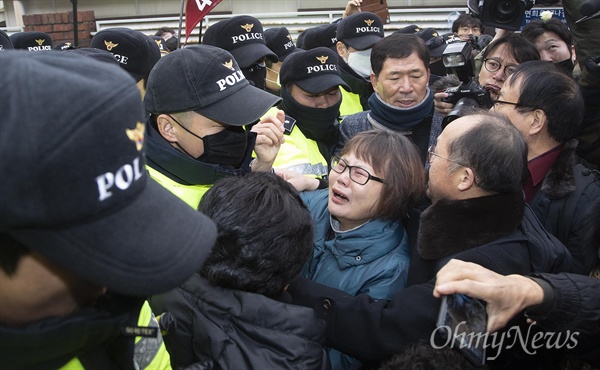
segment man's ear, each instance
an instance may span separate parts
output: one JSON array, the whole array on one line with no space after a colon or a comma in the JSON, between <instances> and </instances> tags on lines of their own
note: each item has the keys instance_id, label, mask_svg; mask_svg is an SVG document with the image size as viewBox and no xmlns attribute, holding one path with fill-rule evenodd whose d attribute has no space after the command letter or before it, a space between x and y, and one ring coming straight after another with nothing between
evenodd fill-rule
<instances>
[{"instance_id":1,"label":"man's ear","mask_svg":"<svg viewBox=\"0 0 600 370\"><path fill-rule=\"evenodd\" d=\"M378 85L378 77L372 72L371 71L370 77L370 81L372 86L374 90L375 91L379 92Z\"/></svg>"},{"instance_id":2,"label":"man's ear","mask_svg":"<svg viewBox=\"0 0 600 370\"><path fill-rule=\"evenodd\" d=\"M347 58L347 54L349 53L345 45L340 41L339 40L336 44L336 46L337 52L341 59L342 58Z\"/></svg>"},{"instance_id":3,"label":"man's ear","mask_svg":"<svg viewBox=\"0 0 600 370\"><path fill-rule=\"evenodd\" d=\"M538 134L546 128L546 132L547 130L547 117L544 111L540 109L537 109L532 112L531 113L533 121L530 126L529 130L529 134L532 136Z\"/></svg>"},{"instance_id":4,"label":"man's ear","mask_svg":"<svg viewBox=\"0 0 600 370\"><path fill-rule=\"evenodd\" d=\"M459 170L459 172L460 180L458 186L458 190L461 191L465 191L471 189L474 185L475 187L475 175L472 169L468 167L464 167Z\"/></svg>"},{"instance_id":5,"label":"man's ear","mask_svg":"<svg viewBox=\"0 0 600 370\"><path fill-rule=\"evenodd\" d=\"M169 142L172 143L178 142L178 139L175 133L176 130L172 121L172 119L169 115L165 114L161 114L156 117L157 127L158 131L163 138Z\"/></svg>"}]
</instances>

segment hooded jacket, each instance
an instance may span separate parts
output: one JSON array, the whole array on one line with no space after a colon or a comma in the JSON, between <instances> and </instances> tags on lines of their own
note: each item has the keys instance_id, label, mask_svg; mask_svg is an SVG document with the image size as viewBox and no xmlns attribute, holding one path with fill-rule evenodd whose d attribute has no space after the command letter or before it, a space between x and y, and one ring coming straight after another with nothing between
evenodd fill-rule
<instances>
[{"instance_id":1,"label":"hooded jacket","mask_svg":"<svg viewBox=\"0 0 600 370\"><path fill-rule=\"evenodd\" d=\"M258 294L215 287L196 273L185 283L175 290L152 297L150 304L155 312L169 312L175 319L175 329L169 331L164 338L167 349L171 355L171 363L175 369L187 366L196 369L221 369L225 370L242 369L328 369L329 364L323 347L324 331L324 322L318 320L312 309L274 300Z\"/></svg>"},{"instance_id":2,"label":"hooded jacket","mask_svg":"<svg viewBox=\"0 0 600 370\"><path fill-rule=\"evenodd\" d=\"M405 286L409 263L408 239L403 226L399 221L373 219L366 223L353 229L345 231L334 231L331 224L338 222L332 219L328 209L328 189L300 193L302 198L311 214L314 224L314 254L301 275L317 282L340 289L349 294L354 295L365 293L375 298L388 299L396 292Z\"/></svg>"}]
</instances>

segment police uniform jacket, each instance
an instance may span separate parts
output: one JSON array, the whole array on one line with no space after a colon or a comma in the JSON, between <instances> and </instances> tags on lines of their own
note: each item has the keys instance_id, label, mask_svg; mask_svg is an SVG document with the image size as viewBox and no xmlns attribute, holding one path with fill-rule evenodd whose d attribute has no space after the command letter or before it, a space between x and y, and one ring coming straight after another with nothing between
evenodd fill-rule
<instances>
[{"instance_id":1,"label":"police uniform jacket","mask_svg":"<svg viewBox=\"0 0 600 370\"><path fill-rule=\"evenodd\" d=\"M325 178L328 174L328 160L321 153L318 145L316 141L306 137L299 128L294 127L290 133L285 136L285 141L280 147L279 151L273 164L273 168L285 168L292 171L301 173L307 176L317 178Z\"/></svg>"},{"instance_id":2,"label":"police uniform jacket","mask_svg":"<svg viewBox=\"0 0 600 370\"><path fill-rule=\"evenodd\" d=\"M0 367L4 369L62 369L66 370L115 369L131 370L138 369L166 370L170 368L169 356L158 328L158 324L147 302L143 299L109 294L99 299L99 303L92 307L87 307L69 316L62 318L53 317L37 321L21 328L11 328L0 326ZM135 336L141 333L145 336Z\"/></svg>"}]
</instances>

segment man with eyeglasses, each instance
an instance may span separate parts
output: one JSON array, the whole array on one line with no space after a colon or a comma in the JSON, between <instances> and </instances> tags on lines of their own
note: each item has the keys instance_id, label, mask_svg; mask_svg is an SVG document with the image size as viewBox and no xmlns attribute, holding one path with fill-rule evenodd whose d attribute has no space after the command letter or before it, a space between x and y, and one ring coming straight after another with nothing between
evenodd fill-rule
<instances>
[{"instance_id":1,"label":"man with eyeglasses","mask_svg":"<svg viewBox=\"0 0 600 370\"><path fill-rule=\"evenodd\" d=\"M514 70L516 66L527 61L534 60L540 60L540 56L537 50L533 44L519 34L514 34L510 33L491 42L482 53L483 63L478 75L478 82L482 86L490 93L492 100L497 98L500 90L508 77ZM440 92L435 94L435 107L436 111L445 116L453 110L455 105L441 100L449 95L445 92Z\"/></svg>"},{"instance_id":2,"label":"man with eyeglasses","mask_svg":"<svg viewBox=\"0 0 600 370\"><path fill-rule=\"evenodd\" d=\"M396 353L404 346L421 341L429 342L435 340L436 324L440 303L433 295L435 273L451 258L477 263L500 274L526 274L544 271L564 271L570 267L571 256L559 241L544 230L522 197L522 180L526 167L526 145L521 134L506 118L492 112L483 111L453 120L438 138L437 145L429 150L430 169L427 194L433 203L421 215L420 224L416 230L407 225L411 247L411 263L407 288L397 292L388 300L377 300L365 294L354 297L304 279L289 287L295 303L313 307L327 323L327 345L356 357L366 365L375 365ZM495 360L495 364L510 364L510 353ZM526 360L519 358L521 368L534 368Z\"/></svg>"},{"instance_id":3,"label":"man with eyeglasses","mask_svg":"<svg viewBox=\"0 0 600 370\"><path fill-rule=\"evenodd\" d=\"M574 258L573 272L588 274L598 261L598 251L593 248L585 249L582 240L587 230L584 226L590 207L594 200L600 198L600 183L597 171L593 171L581 165L575 152L578 142L573 138L580 128L584 112L584 101L577 83L553 64L545 61L531 61L518 66L505 83L492 109L504 114L523 135L528 147L528 173L523 187L526 199L546 229L567 246Z\"/></svg>"}]
</instances>

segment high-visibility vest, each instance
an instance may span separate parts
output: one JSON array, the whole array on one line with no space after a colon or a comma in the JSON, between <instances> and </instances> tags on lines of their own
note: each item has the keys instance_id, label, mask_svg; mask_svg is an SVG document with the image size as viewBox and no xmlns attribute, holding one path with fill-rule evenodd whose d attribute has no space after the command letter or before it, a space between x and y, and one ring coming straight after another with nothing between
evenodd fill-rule
<instances>
[{"instance_id":1,"label":"high-visibility vest","mask_svg":"<svg viewBox=\"0 0 600 370\"><path fill-rule=\"evenodd\" d=\"M167 370L172 369L170 362L170 356L167 350L159 330L157 338L147 337L136 337L135 340L133 361L139 369L154 370ZM158 328L158 323L147 301L145 301L141 308L138 320L138 326L143 327L153 327ZM78 358L74 358L59 369L61 370L86 370Z\"/></svg>"},{"instance_id":2,"label":"high-visibility vest","mask_svg":"<svg viewBox=\"0 0 600 370\"><path fill-rule=\"evenodd\" d=\"M173 180L149 166L146 166L149 172L151 178L152 178L175 195L196 210L202 197L212 185L183 185Z\"/></svg>"},{"instance_id":3,"label":"high-visibility vest","mask_svg":"<svg viewBox=\"0 0 600 370\"><path fill-rule=\"evenodd\" d=\"M328 159L325 159L320 152L316 141L307 138L299 128L295 127L289 135L285 135L285 141L281 146L273 165L274 168L285 168L311 177L322 178L328 174Z\"/></svg>"},{"instance_id":4,"label":"high-visibility vest","mask_svg":"<svg viewBox=\"0 0 600 370\"><path fill-rule=\"evenodd\" d=\"M361 112L364 110L360 101L360 95L353 93L347 91L343 89L340 89L342 96L342 102L340 108L340 116L343 117L357 113Z\"/></svg>"}]
</instances>

